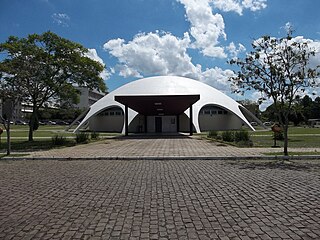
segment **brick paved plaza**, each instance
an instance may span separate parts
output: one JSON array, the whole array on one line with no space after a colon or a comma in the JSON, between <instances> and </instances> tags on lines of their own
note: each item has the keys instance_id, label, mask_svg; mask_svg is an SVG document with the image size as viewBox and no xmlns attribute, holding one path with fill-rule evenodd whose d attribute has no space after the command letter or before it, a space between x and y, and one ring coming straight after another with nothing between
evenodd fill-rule
<instances>
[{"instance_id":1,"label":"brick paved plaza","mask_svg":"<svg viewBox=\"0 0 320 240\"><path fill-rule=\"evenodd\" d=\"M54 149L46 151L29 152L27 158L53 159L58 158L73 158L80 159L87 158L91 159L96 158L132 158L137 159L141 158L166 159L171 157L174 158L179 157L183 159L192 157L199 158L212 158L249 157L247 156L256 157L263 156L263 153L268 152L280 152L284 150L281 148L240 148L203 139L197 136L192 137L180 135L181 136L165 136L161 137L147 136L148 137L141 136L125 138L122 137L110 139L88 144L83 144L67 148ZM303 152L304 151L313 151L320 152L320 148L304 148L300 149L289 149L289 151Z\"/></svg>"},{"instance_id":2,"label":"brick paved plaza","mask_svg":"<svg viewBox=\"0 0 320 240\"><path fill-rule=\"evenodd\" d=\"M100 160L74 161L35 161L0 161L0 239L320 239L320 180L319 161L316 168L287 168L249 165L237 162L200 160L189 161L177 160L167 160L153 161L147 160L117 161Z\"/></svg>"}]
</instances>

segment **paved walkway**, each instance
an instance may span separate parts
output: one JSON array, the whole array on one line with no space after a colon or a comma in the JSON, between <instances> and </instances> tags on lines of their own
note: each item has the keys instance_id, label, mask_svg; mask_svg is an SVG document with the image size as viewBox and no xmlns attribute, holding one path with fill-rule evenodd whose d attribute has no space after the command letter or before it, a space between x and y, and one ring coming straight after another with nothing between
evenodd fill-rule
<instances>
[{"instance_id":1,"label":"paved walkway","mask_svg":"<svg viewBox=\"0 0 320 240\"><path fill-rule=\"evenodd\" d=\"M263 153L268 152L282 151L282 148L277 149L273 148L240 148L203 139L201 139L197 136L190 137L188 136L166 136L160 137L144 136L138 136L136 137L123 137L105 140L94 143L78 145L73 147L59 149L55 149L47 151L32 152L25 158L40 158L44 159L53 158L67 158L84 159L88 158L93 159L103 158L108 159L131 159L129 158L136 159L152 158L156 159L167 158L175 159L179 158L183 159L190 158L207 158L207 159L235 157L252 157L263 156ZM320 153L320 149L289 149L292 151L316 151Z\"/></svg>"},{"instance_id":2,"label":"paved walkway","mask_svg":"<svg viewBox=\"0 0 320 240\"><path fill-rule=\"evenodd\" d=\"M108 139L100 142L72 147L32 153L26 158L51 159L47 161L0 161L0 239L146 239L218 239L222 240L275 239L320 239L320 161L298 162L292 165L274 167L263 162L220 161L216 159L227 157L240 157L259 156L270 149L238 148L192 137L180 136L157 138L149 137ZM107 159L111 158L135 159L134 161L94 160L101 158ZM56 161L62 159L87 159L91 161ZM198 161L187 160L194 156ZM216 156L215 160L206 160Z\"/></svg>"},{"instance_id":3,"label":"paved walkway","mask_svg":"<svg viewBox=\"0 0 320 240\"><path fill-rule=\"evenodd\" d=\"M320 239L320 168L302 168L292 169L262 165L252 166L233 161L211 161L207 160L191 161L169 160L155 160L119 161L115 160L103 161L96 160L88 161L0 161L0 239L143 239L218 239L222 240L275 239ZM131 142L124 141L125 146Z\"/></svg>"}]
</instances>

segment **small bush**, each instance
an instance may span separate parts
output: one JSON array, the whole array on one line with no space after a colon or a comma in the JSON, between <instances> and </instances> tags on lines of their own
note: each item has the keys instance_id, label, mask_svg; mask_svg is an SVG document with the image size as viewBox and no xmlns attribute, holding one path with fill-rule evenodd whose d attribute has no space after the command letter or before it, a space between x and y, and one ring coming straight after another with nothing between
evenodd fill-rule
<instances>
[{"instance_id":1,"label":"small bush","mask_svg":"<svg viewBox=\"0 0 320 240\"><path fill-rule=\"evenodd\" d=\"M218 140L222 140L222 136L221 135L217 135L215 139Z\"/></svg>"},{"instance_id":2,"label":"small bush","mask_svg":"<svg viewBox=\"0 0 320 240\"><path fill-rule=\"evenodd\" d=\"M92 132L91 135L91 139L99 139L99 133L95 132Z\"/></svg>"},{"instance_id":3,"label":"small bush","mask_svg":"<svg viewBox=\"0 0 320 240\"><path fill-rule=\"evenodd\" d=\"M247 130L241 129L240 131L236 131L234 135L234 140L236 143L241 142L248 142L250 140L250 136Z\"/></svg>"},{"instance_id":4,"label":"small bush","mask_svg":"<svg viewBox=\"0 0 320 240\"><path fill-rule=\"evenodd\" d=\"M234 133L231 131L223 131L222 134L222 140L226 142L233 142L234 140Z\"/></svg>"},{"instance_id":5,"label":"small bush","mask_svg":"<svg viewBox=\"0 0 320 240\"><path fill-rule=\"evenodd\" d=\"M216 139L218 136L218 131L210 130L212 131L209 131L208 136L209 138L213 138Z\"/></svg>"},{"instance_id":6,"label":"small bush","mask_svg":"<svg viewBox=\"0 0 320 240\"><path fill-rule=\"evenodd\" d=\"M89 134L84 132L79 132L81 133L77 133L76 136L76 142L79 143L88 143L89 139Z\"/></svg>"},{"instance_id":7,"label":"small bush","mask_svg":"<svg viewBox=\"0 0 320 240\"><path fill-rule=\"evenodd\" d=\"M58 145L62 146L60 145L65 145L67 141L65 136L57 135L56 135L52 137L52 141L53 145Z\"/></svg>"}]
</instances>

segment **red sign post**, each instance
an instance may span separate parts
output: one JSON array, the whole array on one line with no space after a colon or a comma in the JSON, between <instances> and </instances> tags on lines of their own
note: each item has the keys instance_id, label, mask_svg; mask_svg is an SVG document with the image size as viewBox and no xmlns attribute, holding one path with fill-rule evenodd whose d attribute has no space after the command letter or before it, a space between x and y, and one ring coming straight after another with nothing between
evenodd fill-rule
<instances>
[{"instance_id":1,"label":"red sign post","mask_svg":"<svg viewBox=\"0 0 320 240\"><path fill-rule=\"evenodd\" d=\"M276 123L277 124L274 124L271 128L271 129L274 133L274 146L271 147L278 147L276 143L277 138L277 134L281 133L282 131L282 129L280 125Z\"/></svg>"}]
</instances>

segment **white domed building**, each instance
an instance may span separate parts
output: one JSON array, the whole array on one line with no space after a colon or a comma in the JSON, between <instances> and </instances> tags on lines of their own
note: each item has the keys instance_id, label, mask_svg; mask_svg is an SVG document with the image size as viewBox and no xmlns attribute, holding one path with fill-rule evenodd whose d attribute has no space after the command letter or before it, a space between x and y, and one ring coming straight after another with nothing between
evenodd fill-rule
<instances>
[{"instance_id":1,"label":"white domed building","mask_svg":"<svg viewBox=\"0 0 320 240\"><path fill-rule=\"evenodd\" d=\"M163 133L186 132L190 133L207 131L212 130L229 130L238 129L245 125L254 130L245 115L253 119L258 120L249 111L231 98L214 88L208 85L198 81L183 77L171 76L156 76L137 80L124 85L108 94L92 105L81 122L75 130L75 132L84 127L88 127L91 131L104 132L120 132L126 135L129 133Z\"/></svg>"}]
</instances>

